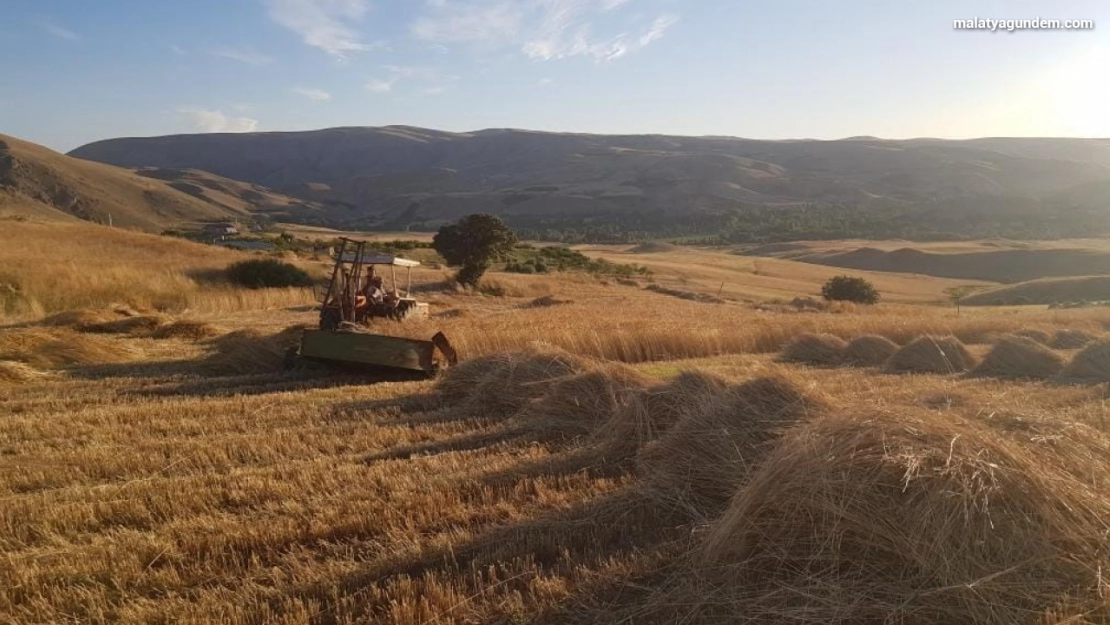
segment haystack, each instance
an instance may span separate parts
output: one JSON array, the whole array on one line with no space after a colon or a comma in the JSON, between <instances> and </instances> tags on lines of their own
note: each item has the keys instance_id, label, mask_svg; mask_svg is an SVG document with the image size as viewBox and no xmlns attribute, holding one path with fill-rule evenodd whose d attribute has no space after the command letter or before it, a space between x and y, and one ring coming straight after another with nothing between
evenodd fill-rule
<instances>
[{"instance_id":1,"label":"haystack","mask_svg":"<svg viewBox=\"0 0 1110 625\"><path fill-rule=\"evenodd\" d=\"M801 363L827 366L839 364L842 360L847 343L839 337L828 334L807 334L801 335L784 347L780 359L785 362Z\"/></svg>"},{"instance_id":2,"label":"haystack","mask_svg":"<svg viewBox=\"0 0 1110 625\"><path fill-rule=\"evenodd\" d=\"M511 419L511 423L527 431L532 437L543 440L569 441L596 434L603 440L612 440L620 426L628 425L629 433L638 429L637 424L624 423L625 418L638 414L628 408L638 403L639 397L651 383L651 379L625 365L617 363L597 363L590 370L557 379L546 385L546 390L541 396L529 403Z\"/></svg>"},{"instance_id":3,"label":"haystack","mask_svg":"<svg viewBox=\"0 0 1110 625\"><path fill-rule=\"evenodd\" d=\"M900 348L897 344L887 338L876 335L864 335L853 339L847 345L844 351L843 360L845 364L862 367L881 366Z\"/></svg>"},{"instance_id":4,"label":"haystack","mask_svg":"<svg viewBox=\"0 0 1110 625\"><path fill-rule=\"evenodd\" d=\"M535 344L526 349L494 354L468 360L448 369L436 387L442 399L456 408L469 411L479 416L500 419L508 418L547 391L547 386L554 380L593 369L595 362L548 345Z\"/></svg>"},{"instance_id":5,"label":"haystack","mask_svg":"<svg viewBox=\"0 0 1110 625\"><path fill-rule=\"evenodd\" d=\"M104 337L85 335L68 328L45 328L33 327L0 332L0 359L22 362L38 369L52 369L58 367L117 363L129 361L141 355L141 350L125 342Z\"/></svg>"},{"instance_id":6,"label":"haystack","mask_svg":"<svg viewBox=\"0 0 1110 625\"><path fill-rule=\"evenodd\" d=\"M710 515L722 506L768 450L768 446L783 430L812 415L823 413L827 408L823 400L802 390L783 377L764 377L732 387L722 394L702 397L696 410L691 410L658 440L647 445L637 456L637 467L651 495L676 504L697 515Z\"/></svg>"},{"instance_id":7,"label":"haystack","mask_svg":"<svg viewBox=\"0 0 1110 625\"><path fill-rule=\"evenodd\" d=\"M1099 382L1110 381L1110 340L1102 340L1089 345L1074 355L1070 363L1066 365L1061 373L1061 379L1083 382Z\"/></svg>"},{"instance_id":8,"label":"haystack","mask_svg":"<svg viewBox=\"0 0 1110 625\"><path fill-rule=\"evenodd\" d=\"M1066 329L1057 331L1052 340L1050 346L1055 349L1081 349L1097 339L1095 335L1081 330Z\"/></svg>"},{"instance_id":9,"label":"haystack","mask_svg":"<svg viewBox=\"0 0 1110 625\"><path fill-rule=\"evenodd\" d=\"M201 340L215 337L223 333L221 329L213 325L204 322L189 320L181 320L157 328L151 333L151 337L157 339L169 339L173 338L193 340Z\"/></svg>"},{"instance_id":10,"label":"haystack","mask_svg":"<svg viewBox=\"0 0 1110 625\"><path fill-rule=\"evenodd\" d=\"M149 334L161 326L166 324L170 321L165 317L157 315L142 315L140 316L133 316L101 323L83 326L82 331L95 333L116 334Z\"/></svg>"},{"instance_id":11,"label":"haystack","mask_svg":"<svg viewBox=\"0 0 1110 625\"><path fill-rule=\"evenodd\" d=\"M1044 453L1015 442L979 423L962 423L945 414L923 413L910 415L836 415L811 421L787 434L746 485L737 492L728 509L709 534L694 574L708 582L711 595L698 598L712 615L687 622L851 623L958 624L1006 625L1032 622L1065 599L1093 600L1103 585L1099 575L1108 564L1105 545L1110 499L1042 460L1053 456L1052 443L1041 441ZM1103 467L1102 484L1110 476Z\"/></svg>"},{"instance_id":12,"label":"haystack","mask_svg":"<svg viewBox=\"0 0 1110 625\"><path fill-rule=\"evenodd\" d=\"M289 352L298 345L304 326L298 325L289 327L276 334L266 334L253 330L241 330L224 335L211 340L216 350L201 363L202 370L215 375L239 375L276 372L283 370Z\"/></svg>"},{"instance_id":13,"label":"haystack","mask_svg":"<svg viewBox=\"0 0 1110 625\"><path fill-rule=\"evenodd\" d=\"M884 368L886 372L903 373L935 373L942 374L964 372L975 366L975 358L959 340L952 336L937 337L933 336L923 336L896 351L887 361Z\"/></svg>"},{"instance_id":14,"label":"haystack","mask_svg":"<svg viewBox=\"0 0 1110 625\"><path fill-rule=\"evenodd\" d=\"M971 376L1018 379L1044 379L1058 374L1064 366L1064 358L1042 344L1022 336L1012 336L1001 339L970 373Z\"/></svg>"},{"instance_id":15,"label":"haystack","mask_svg":"<svg viewBox=\"0 0 1110 625\"><path fill-rule=\"evenodd\" d=\"M1014 333L1016 336L1023 337L1044 345L1048 345L1052 340L1051 335L1045 331L1037 329L1024 329Z\"/></svg>"}]
</instances>

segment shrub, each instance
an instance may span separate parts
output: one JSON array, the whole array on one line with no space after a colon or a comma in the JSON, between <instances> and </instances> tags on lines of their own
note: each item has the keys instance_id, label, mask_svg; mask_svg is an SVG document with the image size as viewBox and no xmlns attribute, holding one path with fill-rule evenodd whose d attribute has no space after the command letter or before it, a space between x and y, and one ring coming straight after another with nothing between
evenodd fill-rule
<instances>
[{"instance_id":1,"label":"shrub","mask_svg":"<svg viewBox=\"0 0 1110 625\"><path fill-rule=\"evenodd\" d=\"M879 294L872 284L864 278L846 276L837 276L830 279L822 288L822 296L829 301L847 301L864 304L877 304L880 298Z\"/></svg>"},{"instance_id":2,"label":"shrub","mask_svg":"<svg viewBox=\"0 0 1110 625\"><path fill-rule=\"evenodd\" d=\"M254 289L272 287L296 287L311 286L313 281L307 272L291 264L274 259L253 259L235 262L228 267L226 273L228 280L234 284Z\"/></svg>"}]
</instances>

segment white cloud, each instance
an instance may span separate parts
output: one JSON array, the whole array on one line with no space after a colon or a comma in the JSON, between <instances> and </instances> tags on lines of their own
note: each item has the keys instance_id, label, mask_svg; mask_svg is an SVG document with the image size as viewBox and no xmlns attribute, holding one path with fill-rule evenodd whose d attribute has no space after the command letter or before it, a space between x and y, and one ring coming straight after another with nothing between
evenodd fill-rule
<instances>
[{"instance_id":1,"label":"white cloud","mask_svg":"<svg viewBox=\"0 0 1110 625\"><path fill-rule=\"evenodd\" d=\"M366 88L371 91L377 93L384 93L389 92L392 90L395 80L385 80L373 79L366 83Z\"/></svg>"},{"instance_id":2,"label":"white cloud","mask_svg":"<svg viewBox=\"0 0 1110 625\"><path fill-rule=\"evenodd\" d=\"M612 61L639 50L660 39L677 20L676 16L662 15L647 24L639 12L624 16L621 10L634 0L428 0L428 14L418 19L411 28L415 37L437 43L463 43L489 47L518 47L521 53L534 60L554 60L580 56L591 57L598 61ZM614 23L620 23L624 29L615 33ZM607 36L594 33L605 30L611 31Z\"/></svg>"},{"instance_id":3,"label":"white cloud","mask_svg":"<svg viewBox=\"0 0 1110 625\"><path fill-rule=\"evenodd\" d=\"M321 89L297 87L292 90L295 93L314 101L326 101L331 99L331 94Z\"/></svg>"},{"instance_id":4,"label":"white cloud","mask_svg":"<svg viewBox=\"0 0 1110 625\"><path fill-rule=\"evenodd\" d=\"M186 55L186 51L179 46L175 45L171 45L170 50L178 56L182 56Z\"/></svg>"},{"instance_id":5,"label":"white cloud","mask_svg":"<svg viewBox=\"0 0 1110 625\"><path fill-rule=\"evenodd\" d=\"M553 84L554 80L550 78L541 78L536 84L540 87L545 87Z\"/></svg>"},{"instance_id":6,"label":"white cloud","mask_svg":"<svg viewBox=\"0 0 1110 625\"><path fill-rule=\"evenodd\" d=\"M79 40L81 36L70 30L49 22L46 22L41 25L47 32L56 37L72 41Z\"/></svg>"},{"instance_id":7,"label":"white cloud","mask_svg":"<svg viewBox=\"0 0 1110 625\"><path fill-rule=\"evenodd\" d=\"M519 35L526 12L525 4L517 0L502 0L489 2L430 0L429 4L434 15L420 18L411 27L412 33L420 39L438 43L477 43L490 46L503 45L511 42Z\"/></svg>"},{"instance_id":8,"label":"white cloud","mask_svg":"<svg viewBox=\"0 0 1110 625\"><path fill-rule=\"evenodd\" d=\"M178 111L179 116L196 130L208 133L231 133L254 132L257 128L259 121L254 119L245 117L230 117L218 110L185 108Z\"/></svg>"},{"instance_id":9,"label":"white cloud","mask_svg":"<svg viewBox=\"0 0 1110 625\"><path fill-rule=\"evenodd\" d=\"M222 48L211 51L212 55L229 59L255 66L260 66L268 64L274 61L274 58L250 49L228 48Z\"/></svg>"},{"instance_id":10,"label":"white cloud","mask_svg":"<svg viewBox=\"0 0 1110 625\"><path fill-rule=\"evenodd\" d=\"M366 0L266 0L270 17L280 25L300 35L305 44L319 49L340 60L346 59L350 53L368 50L372 47L363 42L353 28L353 24L361 20L368 8Z\"/></svg>"}]
</instances>

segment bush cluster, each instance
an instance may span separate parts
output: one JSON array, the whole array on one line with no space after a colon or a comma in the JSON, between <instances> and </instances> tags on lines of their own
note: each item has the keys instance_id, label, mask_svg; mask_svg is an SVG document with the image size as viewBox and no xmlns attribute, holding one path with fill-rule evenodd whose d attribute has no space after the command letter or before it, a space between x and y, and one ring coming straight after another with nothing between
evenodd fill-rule
<instances>
[{"instance_id":1,"label":"bush cluster","mask_svg":"<svg viewBox=\"0 0 1110 625\"><path fill-rule=\"evenodd\" d=\"M298 287L311 286L314 282L307 272L289 263L267 258L238 261L228 266L226 273L227 279L234 284L252 289L274 287Z\"/></svg>"}]
</instances>

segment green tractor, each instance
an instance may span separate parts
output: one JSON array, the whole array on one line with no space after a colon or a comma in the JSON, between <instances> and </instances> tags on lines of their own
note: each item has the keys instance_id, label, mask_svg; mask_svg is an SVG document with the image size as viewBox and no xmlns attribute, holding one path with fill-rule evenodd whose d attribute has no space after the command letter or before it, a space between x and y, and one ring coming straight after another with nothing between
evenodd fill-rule
<instances>
[{"instance_id":1,"label":"green tractor","mask_svg":"<svg viewBox=\"0 0 1110 625\"><path fill-rule=\"evenodd\" d=\"M419 262L368 250L366 242L340 238L341 245L336 255L329 284L321 303L319 329L304 331L298 353L301 358L328 363L393 371L404 371L431 376L443 368L456 364L457 354L441 331L428 340L412 339L375 333L376 327L390 321L397 322L428 317L428 304L416 300L411 294L411 271ZM406 270L405 288L400 290L396 270L399 266ZM387 266L390 282L381 273Z\"/></svg>"}]
</instances>

